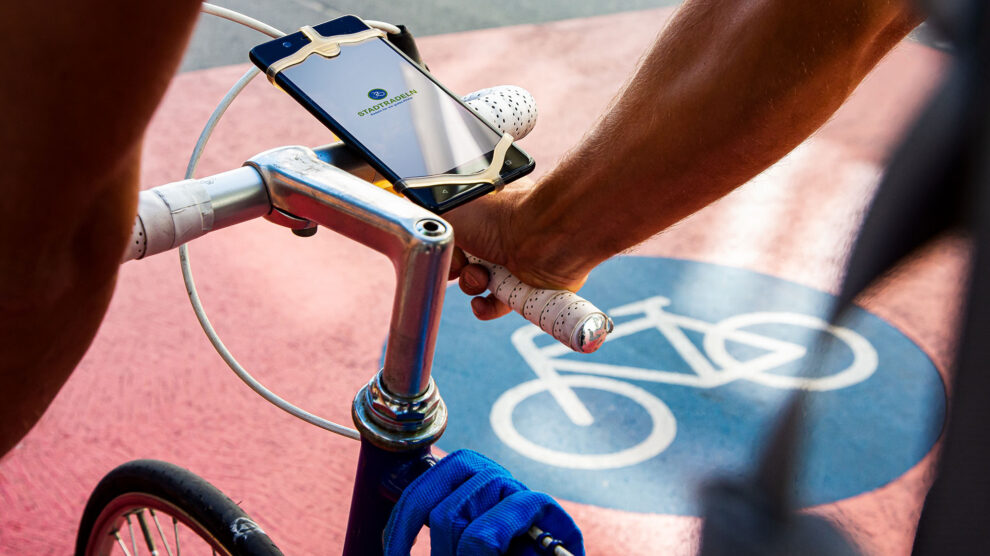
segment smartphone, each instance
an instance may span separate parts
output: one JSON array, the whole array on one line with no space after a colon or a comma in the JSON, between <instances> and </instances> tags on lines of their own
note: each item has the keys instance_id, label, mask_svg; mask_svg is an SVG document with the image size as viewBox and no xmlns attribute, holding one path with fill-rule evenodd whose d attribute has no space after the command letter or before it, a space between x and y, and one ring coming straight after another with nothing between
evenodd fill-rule
<instances>
[{"instance_id":1,"label":"smartphone","mask_svg":"<svg viewBox=\"0 0 990 556\"><path fill-rule=\"evenodd\" d=\"M370 165L395 186L396 191L429 210L439 214L490 192L495 188L492 184L449 185L424 188L402 188L403 179L444 174L473 174L487 169L492 162L494 148L503 135L468 107L421 67L383 38L374 38L357 44L341 45L339 54L331 58L312 53L303 62L287 67L275 75L274 83L287 92L346 143L360 152ZM301 49L311 41L301 31L257 46L250 51L251 61L265 72L271 65ZM507 152L499 175L503 183L508 183L531 172L536 165L530 156L513 144ZM349 15L315 26L315 31L325 37L357 33L370 28L359 18Z\"/></svg>"}]
</instances>

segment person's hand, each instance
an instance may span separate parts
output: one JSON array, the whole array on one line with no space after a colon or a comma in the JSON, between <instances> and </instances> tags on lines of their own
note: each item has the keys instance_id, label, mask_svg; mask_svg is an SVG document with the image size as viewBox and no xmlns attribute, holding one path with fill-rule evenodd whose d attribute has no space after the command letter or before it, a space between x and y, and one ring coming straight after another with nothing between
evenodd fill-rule
<instances>
[{"instance_id":1,"label":"person's hand","mask_svg":"<svg viewBox=\"0 0 990 556\"><path fill-rule=\"evenodd\" d=\"M506 554L517 556L545 556L553 553L552 546L548 552L526 534L534 524L561 542L563 547L576 556L584 556L583 538L580 531L568 514L548 494L531 491L497 463L473 451L459 450L442 459L438 464L416 479L407 487L393 510L385 530L384 556L407 556L418 533L424 524L430 526L431 552L433 556L492 556Z\"/></svg>"},{"instance_id":2,"label":"person's hand","mask_svg":"<svg viewBox=\"0 0 990 556\"><path fill-rule=\"evenodd\" d=\"M563 262L578 261L581 254L570 249L568 245L555 246L554 230L540 225L537 218L527 214L530 209L526 202L534 186L532 181L524 178L510 184L499 193L482 198L454 210L444 216L453 226L457 246L452 261L449 279L459 279L459 287L467 294L476 296L471 303L475 316L482 320L494 319L510 312L510 308L491 294L481 296L486 292L489 280L488 270L483 266L468 263L465 252L490 262L503 265L524 282L537 287L577 291L587 279L587 270L568 270L574 266Z\"/></svg>"}]
</instances>

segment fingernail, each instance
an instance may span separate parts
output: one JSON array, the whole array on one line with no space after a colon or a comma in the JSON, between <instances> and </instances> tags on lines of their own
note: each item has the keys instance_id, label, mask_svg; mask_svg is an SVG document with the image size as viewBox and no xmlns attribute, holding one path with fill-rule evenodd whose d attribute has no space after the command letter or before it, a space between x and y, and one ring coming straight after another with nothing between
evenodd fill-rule
<instances>
[{"instance_id":1,"label":"fingernail","mask_svg":"<svg viewBox=\"0 0 990 556\"><path fill-rule=\"evenodd\" d=\"M470 287L476 288L480 288L486 285L480 282L479 277L473 272L468 271L465 275L465 280Z\"/></svg>"}]
</instances>

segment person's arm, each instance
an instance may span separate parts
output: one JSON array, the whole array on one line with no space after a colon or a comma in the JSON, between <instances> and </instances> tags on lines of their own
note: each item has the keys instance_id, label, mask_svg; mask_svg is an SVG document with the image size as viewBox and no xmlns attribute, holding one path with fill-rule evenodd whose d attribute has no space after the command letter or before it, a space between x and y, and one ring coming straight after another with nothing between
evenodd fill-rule
<instances>
[{"instance_id":1,"label":"person's arm","mask_svg":"<svg viewBox=\"0 0 990 556\"><path fill-rule=\"evenodd\" d=\"M0 10L5 32L0 33L0 49L5 59L0 80L0 151L4 163L0 187L0 457L11 449L36 422L89 346L110 300L117 269L136 214L138 167L142 134L180 60L198 10L199 1L140 2L103 0L87 2L65 0L40 2L4 2Z\"/></svg>"},{"instance_id":2,"label":"person's arm","mask_svg":"<svg viewBox=\"0 0 990 556\"><path fill-rule=\"evenodd\" d=\"M782 0L689 0L684 3L642 61L634 76L589 134L553 170L528 191L506 191L449 214L459 245L469 252L507 266L516 275L532 285L576 288L591 269L606 259L641 242L733 190L781 158L825 122L877 62L920 21L904 0L839 0L823 3ZM471 294L483 293L487 273L473 264L461 276L462 289ZM478 318L494 318L509 310L491 297L472 301ZM464 262L455 263L455 275Z\"/></svg>"}]
</instances>

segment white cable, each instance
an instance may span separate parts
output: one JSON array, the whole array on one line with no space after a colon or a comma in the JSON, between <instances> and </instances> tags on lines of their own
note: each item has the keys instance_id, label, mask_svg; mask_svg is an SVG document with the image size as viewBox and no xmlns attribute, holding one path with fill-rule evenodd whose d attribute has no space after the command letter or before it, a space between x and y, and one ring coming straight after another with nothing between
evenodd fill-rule
<instances>
[{"instance_id":1,"label":"white cable","mask_svg":"<svg viewBox=\"0 0 990 556\"><path fill-rule=\"evenodd\" d=\"M202 12L235 22L246 26L256 30L274 38L280 38L286 34L273 27L260 21L235 11L208 3L204 2L201 7Z\"/></svg>"},{"instance_id":2,"label":"white cable","mask_svg":"<svg viewBox=\"0 0 990 556\"><path fill-rule=\"evenodd\" d=\"M198 294L192 272L187 245L183 244L179 249L180 265L189 298L196 316L209 340L222 358L241 380L262 397L277 407L302 420L331 432L356 440L361 438L357 431L322 418L306 411L283 399L256 380L234 357L224 344L209 320ZM186 169L185 178L191 180L208 141L220 119L236 97L260 71L252 66L231 88L217 106L204 127L195 146ZM233 11L204 3L203 11L250 27L273 37L282 37L284 33L263 23Z\"/></svg>"},{"instance_id":3,"label":"white cable","mask_svg":"<svg viewBox=\"0 0 990 556\"><path fill-rule=\"evenodd\" d=\"M253 78L260 74L260 70L255 67L251 67L231 88L222 99L213 112L201 133L195 145L185 172L185 179L192 179L199 161L212 134L216 126L228 107Z\"/></svg>"},{"instance_id":4,"label":"white cable","mask_svg":"<svg viewBox=\"0 0 990 556\"><path fill-rule=\"evenodd\" d=\"M238 23L259 31L273 38L280 38L286 34L273 27L265 23L230 9L204 2L201 8L202 12ZM401 34L401 29L397 26L383 21L371 20L364 20L365 23L371 27L380 29L390 34Z\"/></svg>"},{"instance_id":5,"label":"white cable","mask_svg":"<svg viewBox=\"0 0 990 556\"><path fill-rule=\"evenodd\" d=\"M371 27L377 28L382 30L390 34L401 34L401 29L397 26L386 22L374 20L363 20L365 24L369 25Z\"/></svg>"},{"instance_id":6,"label":"white cable","mask_svg":"<svg viewBox=\"0 0 990 556\"><path fill-rule=\"evenodd\" d=\"M250 375L247 370L242 367L222 342L206 315L195 286L189 261L187 248L184 244L180 249L180 260L183 277L187 287L187 292L197 317L210 341L223 359L237 375L244 382L253 390L275 406L300 419L331 432L356 440L360 439L359 433L355 430L327 420L306 411L290 403L268 389Z\"/></svg>"}]
</instances>

